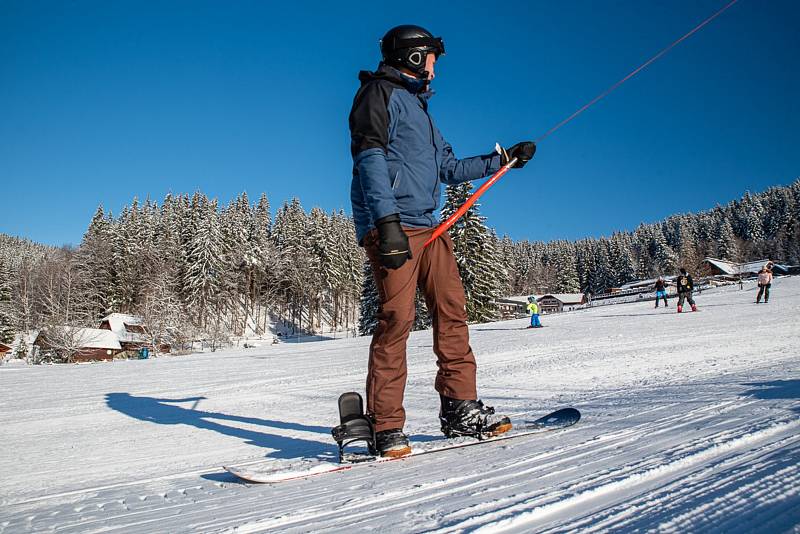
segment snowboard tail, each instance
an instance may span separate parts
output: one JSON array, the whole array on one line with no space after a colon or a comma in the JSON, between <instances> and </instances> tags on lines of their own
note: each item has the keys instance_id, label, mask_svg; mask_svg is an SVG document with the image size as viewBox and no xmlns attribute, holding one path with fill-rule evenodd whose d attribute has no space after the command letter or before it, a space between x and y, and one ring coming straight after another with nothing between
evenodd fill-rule
<instances>
[{"instance_id":1,"label":"snowboard tail","mask_svg":"<svg viewBox=\"0 0 800 534\"><path fill-rule=\"evenodd\" d=\"M529 437L542 433L566 428L576 424L581 418L580 412L574 408L565 408L553 412L534 420L513 421L513 429L506 433L480 440L473 438L443 439L431 442L416 444L412 443L412 454L401 457L380 457L373 454L348 454L340 446L340 463L322 460L302 460L292 465L283 465L275 466L274 462L253 466L222 466L226 471L245 481L255 483L276 483L305 478L400 460L410 460L419 456L435 454L451 450Z\"/></svg>"}]
</instances>

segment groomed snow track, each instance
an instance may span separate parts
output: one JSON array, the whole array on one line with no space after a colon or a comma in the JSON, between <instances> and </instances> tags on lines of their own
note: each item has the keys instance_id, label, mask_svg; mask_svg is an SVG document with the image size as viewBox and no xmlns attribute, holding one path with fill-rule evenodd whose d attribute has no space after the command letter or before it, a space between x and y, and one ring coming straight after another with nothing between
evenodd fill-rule
<instances>
[{"instance_id":1,"label":"groomed snow track","mask_svg":"<svg viewBox=\"0 0 800 534\"><path fill-rule=\"evenodd\" d=\"M274 485L244 485L220 469L223 463L290 462L293 457L333 457L336 449L326 429L335 422L337 393L362 386L367 338L137 362L36 368L0 367L0 424L4 452L0 461L0 532L310 532L335 531L430 532L566 532L649 531L672 532L800 532L800 279L780 279L774 284L771 304L755 306L752 286L722 289L697 296L702 313L676 315L673 308L654 310L651 303L614 306L543 318L549 328L534 332L521 329L523 320L474 326L471 341L479 360L479 387L485 401L512 413L542 411L573 404L583 412L582 422L568 430ZM414 333L409 343L408 432L420 441L437 435L430 332Z\"/></svg>"}]
</instances>

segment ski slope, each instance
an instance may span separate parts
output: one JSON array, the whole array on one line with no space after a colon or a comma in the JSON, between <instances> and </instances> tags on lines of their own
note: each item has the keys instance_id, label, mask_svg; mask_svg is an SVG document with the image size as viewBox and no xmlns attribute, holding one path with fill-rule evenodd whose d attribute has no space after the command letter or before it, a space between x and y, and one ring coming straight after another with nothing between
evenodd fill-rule
<instances>
[{"instance_id":1,"label":"ski slope","mask_svg":"<svg viewBox=\"0 0 800 534\"><path fill-rule=\"evenodd\" d=\"M338 531L424 532L605 532L609 531L716 532L800 532L800 278L781 278L774 283L772 303L754 305L754 286L720 288L696 296L701 312L680 314L644 303L610 306L542 318L546 328L526 331L526 319L473 326L470 338L479 363L479 390L484 400L505 413L538 415L570 404L580 409L584 419L571 429L272 485L244 485L222 470L222 464L290 463L299 459L336 458L336 449L328 430L336 421L336 398L342 391L363 389L369 338L359 338L105 364L0 367L0 532L315 532ZM430 332L415 332L410 336L406 431L418 442L437 438L438 397L433 388L435 369Z\"/></svg>"}]
</instances>

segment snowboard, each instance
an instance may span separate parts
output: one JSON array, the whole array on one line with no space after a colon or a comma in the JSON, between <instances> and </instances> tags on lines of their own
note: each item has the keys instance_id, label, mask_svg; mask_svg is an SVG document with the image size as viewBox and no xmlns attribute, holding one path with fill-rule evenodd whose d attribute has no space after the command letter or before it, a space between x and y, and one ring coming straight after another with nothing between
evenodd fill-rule
<instances>
[{"instance_id":1,"label":"snowboard","mask_svg":"<svg viewBox=\"0 0 800 534\"><path fill-rule=\"evenodd\" d=\"M343 463L326 460L312 459L303 459L293 463L277 465L273 462L242 466L223 466L224 470L247 482L272 484L360 468L402 460L412 460L416 457L441 453L447 451L469 447L486 445L533 436L543 433L569 427L577 423L582 416L576 408L563 408L534 420L511 421L515 426L508 432L500 435L479 440L475 438L463 437L448 439L444 438L424 443L412 443L412 453L406 456L395 458L356 454L345 455Z\"/></svg>"}]
</instances>

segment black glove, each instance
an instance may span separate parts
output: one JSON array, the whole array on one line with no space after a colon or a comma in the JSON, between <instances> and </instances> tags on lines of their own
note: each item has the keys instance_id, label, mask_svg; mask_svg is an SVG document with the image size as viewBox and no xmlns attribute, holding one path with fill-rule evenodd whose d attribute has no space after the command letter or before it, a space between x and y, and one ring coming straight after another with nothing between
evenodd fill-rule
<instances>
[{"instance_id":1,"label":"black glove","mask_svg":"<svg viewBox=\"0 0 800 534\"><path fill-rule=\"evenodd\" d=\"M517 161L511 168L520 168L524 167L526 163L532 159L536 151L536 146L534 142L528 141L524 141L511 146L508 150L498 145L501 158L501 165L503 166L516 157Z\"/></svg>"},{"instance_id":2,"label":"black glove","mask_svg":"<svg viewBox=\"0 0 800 534\"><path fill-rule=\"evenodd\" d=\"M400 224L400 218L398 214L393 214L375 221L379 236L379 241L378 245L380 256L380 261L383 266L389 269L396 269L402 266L406 261L412 257L409 247L408 239Z\"/></svg>"}]
</instances>

